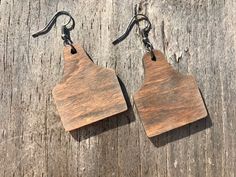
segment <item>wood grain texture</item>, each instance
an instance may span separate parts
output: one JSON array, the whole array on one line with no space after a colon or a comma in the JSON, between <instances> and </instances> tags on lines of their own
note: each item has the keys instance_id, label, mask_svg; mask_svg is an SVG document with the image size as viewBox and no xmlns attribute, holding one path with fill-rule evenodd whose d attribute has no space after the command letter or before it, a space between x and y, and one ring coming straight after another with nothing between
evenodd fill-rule
<instances>
[{"instance_id":1,"label":"wood grain texture","mask_svg":"<svg viewBox=\"0 0 236 177\"><path fill-rule=\"evenodd\" d=\"M58 0L0 0L0 7L0 173L0 177L120 177L229 177L236 176L236 71L236 4L234 0L219 0L215 1L207 0L145 0L140 11L149 17L153 27L149 34L150 40L156 49L161 50L174 68L181 73L185 74L194 75L203 96L209 113L209 117L150 139L146 135L145 131L134 107L132 96L142 85L144 73L142 59L145 52L142 42L134 29L125 41L114 47L111 42L123 32L134 13L133 6L141 1L113 0L89 0L85 1L71 0L62 1ZM98 66L114 69L125 86L130 102L129 112L81 128L73 133L65 132L52 96L52 89L62 79L64 70L63 45L61 38L61 25L68 21L68 17L60 17L56 24L48 34L36 39L30 37L34 32L42 28L58 10L68 10L73 16L76 23L75 29L71 33L71 37L74 42L79 42Z\"/></svg>"},{"instance_id":2,"label":"wood grain texture","mask_svg":"<svg viewBox=\"0 0 236 177\"><path fill-rule=\"evenodd\" d=\"M100 67L94 64L81 47L78 44L74 46L77 52L74 54L71 53L71 47L69 46L64 48L64 74L61 82L54 87L53 92L53 96L62 121L64 127L66 131L70 131L98 121L112 116L127 110L126 102L122 92L116 75L114 70Z\"/></svg>"},{"instance_id":3,"label":"wood grain texture","mask_svg":"<svg viewBox=\"0 0 236 177\"><path fill-rule=\"evenodd\" d=\"M134 94L134 101L144 127L148 137L152 137L193 122L206 117L207 116L207 112L196 82L192 76L186 76L174 70L167 61L164 56L160 51L154 50L154 54L156 58L156 61L153 61L149 53L145 54L143 59L144 67L144 82L140 89Z\"/></svg>"}]
</instances>

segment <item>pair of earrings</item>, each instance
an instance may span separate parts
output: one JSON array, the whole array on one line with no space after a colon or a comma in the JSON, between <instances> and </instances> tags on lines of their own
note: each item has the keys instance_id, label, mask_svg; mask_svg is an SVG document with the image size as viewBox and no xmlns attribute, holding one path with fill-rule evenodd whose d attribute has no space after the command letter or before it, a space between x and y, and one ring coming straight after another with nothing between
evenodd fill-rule
<instances>
[{"instance_id":1,"label":"pair of earrings","mask_svg":"<svg viewBox=\"0 0 236 177\"><path fill-rule=\"evenodd\" d=\"M139 31L142 37L143 42L148 52L143 56L144 72L144 82L142 86L134 95L134 102L145 129L147 136L152 137L173 129L190 123L207 116L206 109L196 83L192 76L184 76L173 69L160 51L154 49L148 38L148 34L151 29L151 24L146 15L138 14L135 10L135 14L127 28L126 32L112 43L115 45L125 39L136 24L139 28ZM69 33L75 26L75 22L72 16L67 11L60 11L55 14L46 27L33 35L35 37L47 33L55 22L58 16L62 15L66 15L70 17L69 22L62 26L62 38L65 44L64 51L64 72L63 79L54 88L52 92L59 113L64 127L68 131L76 129L117 114L127 110L127 105L114 70L100 67L94 64L81 46L77 44L73 44L71 39ZM141 29L139 23L142 21L146 22L145 28ZM71 21L71 26L67 27Z\"/></svg>"}]
</instances>

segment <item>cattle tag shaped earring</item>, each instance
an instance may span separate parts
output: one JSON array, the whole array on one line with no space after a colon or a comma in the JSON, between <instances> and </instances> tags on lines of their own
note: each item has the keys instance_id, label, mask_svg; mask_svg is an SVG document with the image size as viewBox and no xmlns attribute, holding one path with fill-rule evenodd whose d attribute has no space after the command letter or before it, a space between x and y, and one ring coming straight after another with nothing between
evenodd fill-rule
<instances>
[{"instance_id":1,"label":"cattle tag shaped earring","mask_svg":"<svg viewBox=\"0 0 236 177\"><path fill-rule=\"evenodd\" d=\"M64 127L67 132L84 126L122 112L128 109L120 86L114 70L100 67L94 64L84 50L80 45L72 43L69 33L75 27L75 21L69 13L65 11L60 11L55 14L46 27L33 35L35 37L47 33L51 29L57 18L61 15L65 15L71 17L68 23L62 26L62 38L64 42L64 72L62 80L55 86L52 92L53 96L55 102ZM70 22L72 24L69 28Z\"/></svg>"},{"instance_id":2,"label":"cattle tag shaped earring","mask_svg":"<svg viewBox=\"0 0 236 177\"><path fill-rule=\"evenodd\" d=\"M135 8L135 15L132 19L126 31L123 35L113 42L114 46L127 37L135 24L138 25L140 34L145 47L146 47L147 51L143 58L144 70L144 82L140 89L133 96L135 105L142 122L145 130L148 137L152 137L176 128L190 123L205 117L208 115L196 82L193 76L183 75L172 68L160 50L154 50L153 47L148 38L148 34L151 29L151 24L147 16L137 13ZM141 29L139 23L143 20L146 24L145 28Z\"/></svg>"}]
</instances>

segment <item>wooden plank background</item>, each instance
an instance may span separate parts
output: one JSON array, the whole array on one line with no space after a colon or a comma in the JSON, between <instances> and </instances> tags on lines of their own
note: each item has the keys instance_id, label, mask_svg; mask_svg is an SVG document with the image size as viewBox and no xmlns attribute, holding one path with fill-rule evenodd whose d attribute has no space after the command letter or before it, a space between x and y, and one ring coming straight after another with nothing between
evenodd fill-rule
<instances>
[{"instance_id":1,"label":"wooden plank background","mask_svg":"<svg viewBox=\"0 0 236 177\"><path fill-rule=\"evenodd\" d=\"M142 56L144 52L140 38L134 30L124 42L114 47L111 42L123 32L133 14L133 6L140 1L114 0L89 0L85 1L73 0L18 0L0 0L0 148L0 177L7 177L31 176L40 177L76 177L153 177L157 176L180 177L205 177L232 177L236 176L236 58L236 2L232 0L153 0L143 1L142 12L147 14L153 24L153 28L149 35L154 47L163 51L171 64L182 73L193 74L197 80L209 112L208 118L151 139L147 138L141 123L133 106L132 95L142 84L143 76ZM54 86L61 78L63 70L62 43L60 35L60 25L67 21L65 17L60 18L49 34L33 39L31 34L44 26L57 10L67 10L75 17L76 26L71 35L74 42L79 43L85 48L97 65L115 69L123 83L130 99L130 107L128 112L94 124L71 133L66 133L63 128L52 97L51 91Z\"/></svg>"}]
</instances>

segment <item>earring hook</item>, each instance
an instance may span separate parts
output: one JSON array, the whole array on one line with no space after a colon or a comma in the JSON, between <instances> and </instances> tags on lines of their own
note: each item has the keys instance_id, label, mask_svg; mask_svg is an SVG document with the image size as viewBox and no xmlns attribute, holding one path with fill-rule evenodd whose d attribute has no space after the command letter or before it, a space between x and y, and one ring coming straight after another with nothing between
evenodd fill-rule
<instances>
[{"instance_id":1,"label":"earring hook","mask_svg":"<svg viewBox=\"0 0 236 177\"><path fill-rule=\"evenodd\" d=\"M70 37L70 31L74 29L75 25L75 21L74 19L69 12L65 11L60 11L56 12L44 28L33 34L32 37L34 37L34 38L44 34L48 33L56 22L57 18L62 15L65 15L70 17L69 21L66 24L62 25L61 30L61 37L63 40L64 41L64 45L70 45L72 48L72 53L76 53L76 50L72 44L74 44L73 43ZM72 25L69 27L66 26L72 22Z\"/></svg>"},{"instance_id":2,"label":"earring hook","mask_svg":"<svg viewBox=\"0 0 236 177\"><path fill-rule=\"evenodd\" d=\"M142 14L138 14L133 17L132 18L125 32L119 37L114 41L112 42L114 46L115 45L121 42L129 35L135 24L137 25L140 21L146 21L148 23L145 28L141 30L140 28L140 31L145 31L143 32L147 33L149 32L151 28L151 24L147 17L148 16L146 16ZM140 16L140 18L136 18L139 16Z\"/></svg>"},{"instance_id":3,"label":"earring hook","mask_svg":"<svg viewBox=\"0 0 236 177\"><path fill-rule=\"evenodd\" d=\"M115 45L123 41L130 33L135 24L138 26L139 33L142 38L142 40L147 51L150 52L152 60L156 60L153 50L154 49L153 46L149 40L148 35L148 34L152 28L152 27L151 23L149 19L146 15L142 14L138 14L137 11L137 4L135 7L135 14L132 18L125 32L118 38L114 41L112 42L114 46ZM143 28L140 27L140 23L141 21L145 21L147 23L145 27Z\"/></svg>"},{"instance_id":4,"label":"earring hook","mask_svg":"<svg viewBox=\"0 0 236 177\"><path fill-rule=\"evenodd\" d=\"M66 11L59 11L54 14L54 15L45 27L32 35L33 37L37 37L44 34L48 33L51 29L55 23L57 18L62 15L65 15L70 17L70 19L67 23L62 26L65 26L70 32L73 28L74 30L75 25L75 22L72 16ZM72 21L72 23L71 27L67 28L66 26Z\"/></svg>"}]
</instances>

